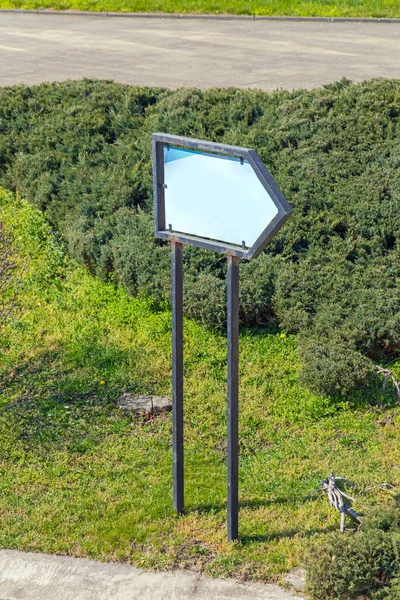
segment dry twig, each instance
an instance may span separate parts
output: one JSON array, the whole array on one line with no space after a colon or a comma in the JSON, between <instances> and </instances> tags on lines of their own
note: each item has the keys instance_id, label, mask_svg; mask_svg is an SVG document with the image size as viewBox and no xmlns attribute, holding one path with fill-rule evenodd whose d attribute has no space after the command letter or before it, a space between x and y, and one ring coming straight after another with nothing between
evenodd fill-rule
<instances>
[{"instance_id":1,"label":"dry twig","mask_svg":"<svg viewBox=\"0 0 400 600\"><path fill-rule=\"evenodd\" d=\"M400 384L395 378L392 371L389 369L379 366L381 365L373 364L373 367L377 369L378 373L383 375L384 377L382 388L383 393L384 392L386 388L388 379L390 378L392 382L397 393L398 398L400 399Z\"/></svg>"},{"instance_id":2,"label":"dry twig","mask_svg":"<svg viewBox=\"0 0 400 600\"><path fill-rule=\"evenodd\" d=\"M336 484L337 480L349 481L345 478L335 478L333 472L328 479L323 480L322 485L322 490L326 492L331 506L339 510L341 516L340 527L340 531L344 533L345 527L345 516L346 514L355 521L359 523L362 517L343 501L343 496L353 501L355 500L352 497L346 494L339 489Z\"/></svg>"},{"instance_id":3,"label":"dry twig","mask_svg":"<svg viewBox=\"0 0 400 600\"><path fill-rule=\"evenodd\" d=\"M397 495L397 492L392 490L396 490L395 486L389 483L384 482L380 484L366 488L364 491L366 492L371 491L375 489L379 489L387 492L393 495Z\"/></svg>"}]
</instances>

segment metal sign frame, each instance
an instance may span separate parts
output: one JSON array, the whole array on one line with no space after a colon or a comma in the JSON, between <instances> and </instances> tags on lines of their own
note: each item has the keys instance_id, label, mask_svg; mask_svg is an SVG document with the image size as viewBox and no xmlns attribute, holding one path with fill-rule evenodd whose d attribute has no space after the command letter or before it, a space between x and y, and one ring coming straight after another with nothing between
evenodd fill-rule
<instances>
[{"instance_id":1,"label":"metal sign frame","mask_svg":"<svg viewBox=\"0 0 400 600\"><path fill-rule=\"evenodd\" d=\"M161 239L179 242L218 252L228 253L247 260L257 257L282 227L292 211L289 204L256 152L252 149L211 142L161 133L156 133L152 135L153 153L153 180L155 227L155 236ZM224 243L205 238L168 230L165 220L165 203L164 158L163 147L166 145L176 146L200 152L207 152L240 158L247 161L253 169L261 183L278 209L278 213L260 235L253 245L248 250L237 245Z\"/></svg>"},{"instance_id":2,"label":"metal sign frame","mask_svg":"<svg viewBox=\"0 0 400 600\"><path fill-rule=\"evenodd\" d=\"M280 229L293 211L287 201L255 151L251 149L160 133L156 133L152 135L155 237L171 241L172 251L172 377L173 399L173 500L175 510L181 515L184 511L184 433L183 374L183 266L182 259L183 243L206 249L227 254L228 260L228 296L227 319L228 363L227 415L228 427L227 454L227 532L229 541L238 539L238 518L239 512L238 487L238 417L239 379L238 375L239 343L239 258L251 259L257 257ZM176 146L200 152L219 154L247 160L278 210L277 214L249 249L236 245L166 229L165 214L164 145Z\"/></svg>"}]
</instances>

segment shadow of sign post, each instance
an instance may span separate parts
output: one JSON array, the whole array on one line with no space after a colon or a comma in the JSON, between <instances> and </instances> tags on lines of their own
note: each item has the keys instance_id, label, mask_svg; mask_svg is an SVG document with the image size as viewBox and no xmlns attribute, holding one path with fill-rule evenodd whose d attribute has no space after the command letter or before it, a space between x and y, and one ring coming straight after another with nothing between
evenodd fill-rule
<instances>
[{"instance_id":1,"label":"shadow of sign post","mask_svg":"<svg viewBox=\"0 0 400 600\"><path fill-rule=\"evenodd\" d=\"M183 423L183 313L182 250L184 244L227 254L228 263L227 339L228 343L228 414L227 477L228 541L238 539L238 383L239 285L239 258L250 259L257 257L281 228L292 212L287 201L255 151L251 149L160 133L152 135L155 237L172 242L172 354L173 416L173 486L174 508L181 515L184 510L184 446Z\"/></svg>"}]
</instances>

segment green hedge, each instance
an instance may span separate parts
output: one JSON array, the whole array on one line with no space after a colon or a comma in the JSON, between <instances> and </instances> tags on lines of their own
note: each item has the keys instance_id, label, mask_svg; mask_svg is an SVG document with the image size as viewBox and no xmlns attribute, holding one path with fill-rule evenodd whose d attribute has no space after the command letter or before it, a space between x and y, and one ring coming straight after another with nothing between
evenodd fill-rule
<instances>
[{"instance_id":1,"label":"green hedge","mask_svg":"<svg viewBox=\"0 0 400 600\"><path fill-rule=\"evenodd\" d=\"M250 263L241 263L241 322L247 326L279 326L290 332L302 332L303 380L313 389L334 395L367 385L371 364L364 359L388 362L399 355L400 345L400 81L378 80L355 85L345 80L317 90L269 93L234 89L201 91L196 89L167 90L126 86L108 82L86 80L28 87L22 86L0 89L0 184L18 191L44 211L50 223L64 239L71 255L103 279L113 277L132 293L152 296L157 304L170 299L170 248L153 240L151 157L151 134L156 130L256 148L295 210L292 217L262 256ZM222 256L192 248L185 248L185 304L187 314L212 327L223 327L225 320L225 286L226 266Z\"/></svg>"},{"instance_id":2,"label":"green hedge","mask_svg":"<svg viewBox=\"0 0 400 600\"><path fill-rule=\"evenodd\" d=\"M307 572L307 591L312 600L400 600L400 508L396 506L391 509L377 509L365 517L358 532L345 534L333 533L328 536L324 544L314 548L308 557Z\"/></svg>"}]
</instances>

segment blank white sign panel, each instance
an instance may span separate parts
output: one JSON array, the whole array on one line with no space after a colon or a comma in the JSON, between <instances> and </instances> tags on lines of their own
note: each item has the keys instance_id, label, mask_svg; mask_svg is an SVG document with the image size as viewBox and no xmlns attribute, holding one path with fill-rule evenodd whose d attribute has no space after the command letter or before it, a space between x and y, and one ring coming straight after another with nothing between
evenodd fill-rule
<instances>
[{"instance_id":1,"label":"blank white sign panel","mask_svg":"<svg viewBox=\"0 0 400 600\"><path fill-rule=\"evenodd\" d=\"M165 211L166 227L181 233L239 245L244 241L246 247L251 247L264 230L278 214L278 209L248 162L237 158L199 152L168 146L164 146Z\"/></svg>"}]
</instances>

